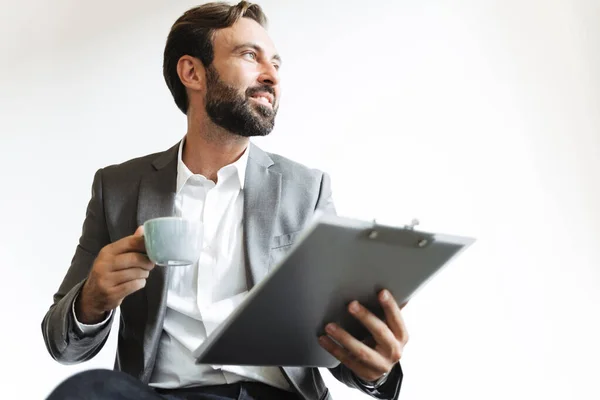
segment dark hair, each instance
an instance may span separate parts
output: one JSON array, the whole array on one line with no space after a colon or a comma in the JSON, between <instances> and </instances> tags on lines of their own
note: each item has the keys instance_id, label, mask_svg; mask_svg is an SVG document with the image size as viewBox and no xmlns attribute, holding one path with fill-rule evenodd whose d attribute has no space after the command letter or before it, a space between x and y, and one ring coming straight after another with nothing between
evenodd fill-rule
<instances>
[{"instance_id":1,"label":"dark hair","mask_svg":"<svg viewBox=\"0 0 600 400\"><path fill-rule=\"evenodd\" d=\"M188 55L199 59L205 67L209 67L214 59L213 38L215 30L230 27L242 17L250 18L266 28L267 18L258 4L242 1L233 6L223 2L211 2L191 9L185 12L173 25L168 36L164 52L163 73L166 83L171 92L178 107L183 113L187 114L188 104L188 98L185 87L180 80L177 71L177 63L182 56Z\"/></svg>"}]
</instances>

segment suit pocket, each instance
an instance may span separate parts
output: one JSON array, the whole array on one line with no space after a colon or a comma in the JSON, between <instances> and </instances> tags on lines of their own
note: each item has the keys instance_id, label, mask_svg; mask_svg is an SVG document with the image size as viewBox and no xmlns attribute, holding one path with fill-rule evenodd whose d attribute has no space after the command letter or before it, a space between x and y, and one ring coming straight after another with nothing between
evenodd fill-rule
<instances>
[{"instance_id":1,"label":"suit pocket","mask_svg":"<svg viewBox=\"0 0 600 400\"><path fill-rule=\"evenodd\" d=\"M297 231L290 233L281 235L273 237L272 241L271 246L272 249L276 249L284 247L291 246L296 240L302 231Z\"/></svg>"}]
</instances>

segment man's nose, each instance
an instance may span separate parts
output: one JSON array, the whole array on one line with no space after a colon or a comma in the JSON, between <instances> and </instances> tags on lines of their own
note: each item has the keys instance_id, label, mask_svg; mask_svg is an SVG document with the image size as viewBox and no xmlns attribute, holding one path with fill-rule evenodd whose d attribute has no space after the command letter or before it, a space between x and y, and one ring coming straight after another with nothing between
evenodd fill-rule
<instances>
[{"instance_id":1,"label":"man's nose","mask_svg":"<svg viewBox=\"0 0 600 400\"><path fill-rule=\"evenodd\" d=\"M273 64L269 63L265 64L259 77L259 83L271 86L275 86L279 84L279 74L277 68Z\"/></svg>"}]
</instances>

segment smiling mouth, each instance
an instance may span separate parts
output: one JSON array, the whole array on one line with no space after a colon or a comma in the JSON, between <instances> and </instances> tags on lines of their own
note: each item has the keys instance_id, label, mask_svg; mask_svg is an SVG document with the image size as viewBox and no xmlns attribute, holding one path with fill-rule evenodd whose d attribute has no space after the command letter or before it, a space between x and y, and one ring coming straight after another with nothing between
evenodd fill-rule
<instances>
[{"instance_id":1,"label":"smiling mouth","mask_svg":"<svg viewBox=\"0 0 600 400\"><path fill-rule=\"evenodd\" d=\"M270 107L268 108L273 108L273 104L274 98L271 94L267 93L262 93L251 96L251 100L252 99L258 103Z\"/></svg>"}]
</instances>

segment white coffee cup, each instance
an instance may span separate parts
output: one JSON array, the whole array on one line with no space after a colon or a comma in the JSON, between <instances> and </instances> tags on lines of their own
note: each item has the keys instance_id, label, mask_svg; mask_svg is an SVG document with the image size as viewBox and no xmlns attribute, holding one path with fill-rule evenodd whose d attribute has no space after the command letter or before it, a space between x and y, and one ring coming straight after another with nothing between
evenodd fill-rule
<instances>
[{"instance_id":1,"label":"white coffee cup","mask_svg":"<svg viewBox=\"0 0 600 400\"><path fill-rule=\"evenodd\" d=\"M177 217L162 217L148 220L144 224L144 236L146 252L151 261L160 266L182 266L194 264L200 257L203 232L203 226L201 222Z\"/></svg>"}]
</instances>

